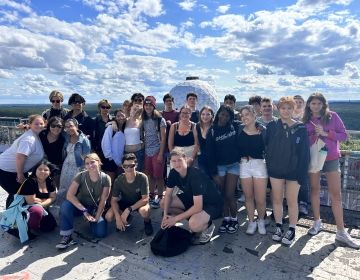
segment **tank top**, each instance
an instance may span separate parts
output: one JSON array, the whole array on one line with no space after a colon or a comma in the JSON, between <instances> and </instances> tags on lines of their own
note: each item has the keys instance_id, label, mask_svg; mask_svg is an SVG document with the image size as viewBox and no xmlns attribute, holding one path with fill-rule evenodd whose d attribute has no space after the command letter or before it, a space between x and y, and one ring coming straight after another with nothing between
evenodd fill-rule
<instances>
[{"instance_id":1,"label":"tank top","mask_svg":"<svg viewBox=\"0 0 360 280\"><path fill-rule=\"evenodd\" d=\"M191 123L190 130L186 135L180 135L178 131L179 125L179 123L176 123L175 126L176 129L174 137L174 146L182 147L186 147L191 146L195 144L195 141L193 131L193 127L194 123Z\"/></svg>"},{"instance_id":2,"label":"tank top","mask_svg":"<svg viewBox=\"0 0 360 280\"><path fill-rule=\"evenodd\" d=\"M206 138L203 138L201 131L200 123L197 123L196 126L197 133L199 146L200 146L200 152L203 153L205 152L206 148Z\"/></svg>"},{"instance_id":3,"label":"tank top","mask_svg":"<svg viewBox=\"0 0 360 280\"><path fill-rule=\"evenodd\" d=\"M140 128L126 128L124 129L125 141L126 145L136 145L141 144L140 133Z\"/></svg>"}]
</instances>

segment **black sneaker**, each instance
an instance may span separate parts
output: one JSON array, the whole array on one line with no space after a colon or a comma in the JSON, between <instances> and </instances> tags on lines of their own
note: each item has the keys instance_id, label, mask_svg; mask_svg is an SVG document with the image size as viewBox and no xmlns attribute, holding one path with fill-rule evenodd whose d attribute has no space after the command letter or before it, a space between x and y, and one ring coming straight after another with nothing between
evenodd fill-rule
<instances>
[{"instance_id":1,"label":"black sneaker","mask_svg":"<svg viewBox=\"0 0 360 280\"><path fill-rule=\"evenodd\" d=\"M283 244L289 246L292 244L295 239L295 229L291 228L289 228L287 232L285 234L281 241L282 243Z\"/></svg>"},{"instance_id":2,"label":"black sneaker","mask_svg":"<svg viewBox=\"0 0 360 280\"><path fill-rule=\"evenodd\" d=\"M283 229L279 226L277 226L275 232L272 236L272 240L279 242L282 240L283 236Z\"/></svg>"},{"instance_id":3,"label":"black sneaker","mask_svg":"<svg viewBox=\"0 0 360 280\"><path fill-rule=\"evenodd\" d=\"M223 220L221 225L220 226L218 230L219 233L225 233L227 232L227 228L229 224L230 221L224 220Z\"/></svg>"},{"instance_id":4,"label":"black sneaker","mask_svg":"<svg viewBox=\"0 0 360 280\"><path fill-rule=\"evenodd\" d=\"M153 229L152 224L150 219L148 222L144 221L144 230L146 235L149 236L153 234Z\"/></svg>"},{"instance_id":5,"label":"black sneaker","mask_svg":"<svg viewBox=\"0 0 360 280\"><path fill-rule=\"evenodd\" d=\"M71 235L65 235L67 236L62 236L62 239L56 246L57 249L65 249L72 245L74 245L78 243L72 239Z\"/></svg>"},{"instance_id":6,"label":"black sneaker","mask_svg":"<svg viewBox=\"0 0 360 280\"><path fill-rule=\"evenodd\" d=\"M230 234L236 233L238 231L239 225L237 220L235 221L233 221L231 220L228 225L226 232Z\"/></svg>"}]
</instances>

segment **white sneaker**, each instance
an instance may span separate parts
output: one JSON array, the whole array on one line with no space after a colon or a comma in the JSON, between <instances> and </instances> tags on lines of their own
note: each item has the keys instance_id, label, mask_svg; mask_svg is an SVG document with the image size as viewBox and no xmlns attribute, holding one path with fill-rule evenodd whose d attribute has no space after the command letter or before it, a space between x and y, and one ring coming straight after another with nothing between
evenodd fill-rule
<instances>
[{"instance_id":1,"label":"white sneaker","mask_svg":"<svg viewBox=\"0 0 360 280\"><path fill-rule=\"evenodd\" d=\"M246 232L246 234L251 235L253 235L256 231L257 227L257 223L254 221L250 222L249 220L248 226Z\"/></svg>"},{"instance_id":2,"label":"white sneaker","mask_svg":"<svg viewBox=\"0 0 360 280\"><path fill-rule=\"evenodd\" d=\"M261 219L260 219L257 221L258 233L262 235L266 235L265 220Z\"/></svg>"},{"instance_id":3,"label":"white sneaker","mask_svg":"<svg viewBox=\"0 0 360 280\"><path fill-rule=\"evenodd\" d=\"M312 227L308 230L308 234L311 235L317 235L322 229L323 231L323 228L321 220L316 220L318 221L314 221L314 223Z\"/></svg>"},{"instance_id":4,"label":"white sneaker","mask_svg":"<svg viewBox=\"0 0 360 280\"><path fill-rule=\"evenodd\" d=\"M343 230L344 231L337 231L336 235L335 240L347 246L348 247L356 249L360 249L360 244L356 243L354 240L347 231Z\"/></svg>"}]
</instances>

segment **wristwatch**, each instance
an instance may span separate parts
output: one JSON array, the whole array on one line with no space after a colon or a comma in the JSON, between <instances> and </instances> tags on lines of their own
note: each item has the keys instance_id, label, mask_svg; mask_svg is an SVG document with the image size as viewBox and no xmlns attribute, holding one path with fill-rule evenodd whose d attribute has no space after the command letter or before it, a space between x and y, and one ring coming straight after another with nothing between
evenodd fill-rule
<instances>
[{"instance_id":1,"label":"wristwatch","mask_svg":"<svg viewBox=\"0 0 360 280\"><path fill-rule=\"evenodd\" d=\"M130 205L127 209L129 210L129 212L130 214L133 210Z\"/></svg>"}]
</instances>

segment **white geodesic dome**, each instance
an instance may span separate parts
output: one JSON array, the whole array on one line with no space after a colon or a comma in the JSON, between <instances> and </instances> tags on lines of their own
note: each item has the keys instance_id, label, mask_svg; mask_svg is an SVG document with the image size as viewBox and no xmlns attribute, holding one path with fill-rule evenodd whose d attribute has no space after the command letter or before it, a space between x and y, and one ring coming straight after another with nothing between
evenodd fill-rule
<instances>
[{"instance_id":1,"label":"white geodesic dome","mask_svg":"<svg viewBox=\"0 0 360 280\"><path fill-rule=\"evenodd\" d=\"M200 80L198 77L187 77L185 81L178 84L170 90L170 94L174 97L175 107L179 109L182 106L186 103L186 95L191 92L192 93L196 93L198 97L198 102L197 109L201 109L205 105L209 106L216 112L220 105L215 89L208 82Z\"/></svg>"}]
</instances>

